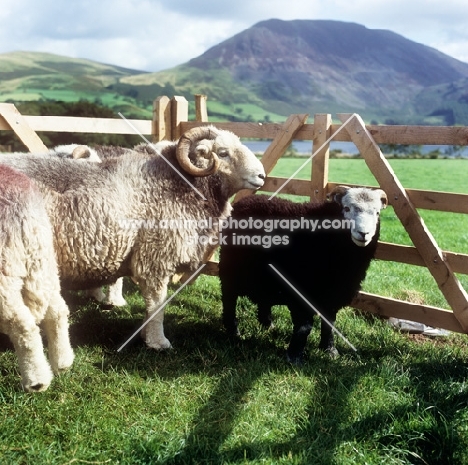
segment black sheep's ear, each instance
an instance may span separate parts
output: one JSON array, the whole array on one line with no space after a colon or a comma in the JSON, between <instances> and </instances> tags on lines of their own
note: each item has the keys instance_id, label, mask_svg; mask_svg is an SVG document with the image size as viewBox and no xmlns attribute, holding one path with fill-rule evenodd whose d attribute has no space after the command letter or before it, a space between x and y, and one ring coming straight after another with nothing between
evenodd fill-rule
<instances>
[{"instance_id":1,"label":"black sheep's ear","mask_svg":"<svg viewBox=\"0 0 468 465\"><path fill-rule=\"evenodd\" d=\"M381 197L381 201L382 207L380 208L385 209L387 207L388 203L388 198L386 194L383 190L379 189L378 188L378 192L380 192Z\"/></svg>"},{"instance_id":2,"label":"black sheep's ear","mask_svg":"<svg viewBox=\"0 0 468 465\"><path fill-rule=\"evenodd\" d=\"M340 185L339 185L332 189L332 191L328 194L327 195L327 200L330 202L334 201L337 203L341 204L341 200L344 195L348 192L349 188L348 186Z\"/></svg>"}]
</instances>

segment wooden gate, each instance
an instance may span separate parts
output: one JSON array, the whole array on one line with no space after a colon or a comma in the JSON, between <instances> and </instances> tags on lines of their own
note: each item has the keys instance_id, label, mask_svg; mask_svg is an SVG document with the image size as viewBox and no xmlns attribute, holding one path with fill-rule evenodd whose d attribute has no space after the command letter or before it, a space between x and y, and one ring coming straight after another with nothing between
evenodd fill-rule
<instances>
[{"instance_id":1,"label":"wooden gate","mask_svg":"<svg viewBox=\"0 0 468 465\"><path fill-rule=\"evenodd\" d=\"M30 116L22 116L12 104L0 104L0 130L13 130L31 152L40 152L46 149L36 131L109 133L116 134L139 134L151 137L153 141L178 138L185 131L199 125L214 124L218 127L232 131L241 137L271 139L271 143L261 159L268 175L293 140L310 140L312 144L312 171L310 180L287 179L268 176L262 190L274 193L278 191L289 194L307 196L313 201L323 200L328 192L336 185L328 181L328 169L330 146L332 140L353 142L356 146L382 189L387 193L390 203L413 243L414 247L379 242L376 258L427 267L452 310L422 305L367 293L360 292L353 303L354 307L389 317L403 318L458 332L468 333L468 297L454 273L468 274L468 255L442 251L420 217L417 208L463 213L468 213L468 195L407 189L403 187L380 150L379 144L458 145L468 145L468 127L388 126L366 125L358 114L339 114L340 125L333 125L331 115L325 114L315 115L313 124L307 124L308 114L292 115L282 124L274 123L242 123L208 122L205 96L199 95L195 98L196 121L188 121L188 101L182 97L159 97L154 104L153 120L128 120L120 119ZM217 274L217 264L207 256L207 265L203 272L213 275ZM248 191L241 191L235 199L252 193Z\"/></svg>"}]
</instances>

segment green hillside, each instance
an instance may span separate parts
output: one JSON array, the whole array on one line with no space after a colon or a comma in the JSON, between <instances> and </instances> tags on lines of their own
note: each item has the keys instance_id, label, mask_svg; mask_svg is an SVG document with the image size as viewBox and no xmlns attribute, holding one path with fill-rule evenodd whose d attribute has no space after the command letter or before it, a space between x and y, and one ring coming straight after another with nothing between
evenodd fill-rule
<instances>
[{"instance_id":1,"label":"green hillside","mask_svg":"<svg viewBox=\"0 0 468 465\"><path fill-rule=\"evenodd\" d=\"M108 107L117 112L121 112L128 117L152 118L152 105L155 98L162 95L172 96L177 95L185 96L190 103L190 112L194 113L193 96L196 92L208 95L208 107L210 116L219 120L264 121L284 121L284 115L266 110L262 106L263 102L251 92L234 81L226 70L200 70L184 65L158 73L145 73L82 59L76 59L43 53L27 52L14 52L0 55L0 101L9 101L15 103L34 101L53 101L74 102L82 100L98 103Z\"/></svg>"},{"instance_id":2,"label":"green hillside","mask_svg":"<svg viewBox=\"0 0 468 465\"><path fill-rule=\"evenodd\" d=\"M117 82L123 77L142 73L142 72L82 59L77 59L45 53L27 52L15 52L0 55L0 101L11 101L15 103L30 101L57 101L72 102L83 100L100 103L116 111L120 111L129 116L142 117L151 117L151 109L147 109L134 99L126 95L122 95L112 90L112 84Z\"/></svg>"},{"instance_id":3,"label":"green hillside","mask_svg":"<svg viewBox=\"0 0 468 465\"><path fill-rule=\"evenodd\" d=\"M188 64L181 65L165 71L121 78L118 84L112 86L112 88L123 95L132 92L135 99L149 106L156 95L178 95L185 96L190 103L194 94L204 94L208 96L207 104L210 116L222 120L257 121L269 120L274 121L283 121L284 117L294 111L274 111L274 109L266 109L263 101L255 93L235 80L227 69L213 63L205 69L193 67Z\"/></svg>"},{"instance_id":4,"label":"green hillside","mask_svg":"<svg viewBox=\"0 0 468 465\"><path fill-rule=\"evenodd\" d=\"M457 81L430 87L425 89L418 95L414 105L417 112L428 115L434 124L449 125L460 124L461 121L463 124L468 125L468 78Z\"/></svg>"}]
</instances>

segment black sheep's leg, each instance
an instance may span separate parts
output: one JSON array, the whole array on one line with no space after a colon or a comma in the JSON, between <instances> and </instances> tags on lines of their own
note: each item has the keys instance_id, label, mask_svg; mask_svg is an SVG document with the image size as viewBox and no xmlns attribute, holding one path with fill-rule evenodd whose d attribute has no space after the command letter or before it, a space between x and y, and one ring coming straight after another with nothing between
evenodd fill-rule
<instances>
[{"instance_id":1,"label":"black sheep's leg","mask_svg":"<svg viewBox=\"0 0 468 465\"><path fill-rule=\"evenodd\" d=\"M290 308L291 316L293 324L293 333L287 351L287 360L294 364L300 364L302 361L304 356L304 352L308 337L311 331L312 327L311 321L306 313L296 309Z\"/></svg>"},{"instance_id":2,"label":"black sheep's leg","mask_svg":"<svg viewBox=\"0 0 468 465\"><path fill-rule=\"evenodd\" d=\"M337 357L339 354L334 344L334 336L333 331L331 326L322 319L321 322L321 337L319 345L319 349L329 353L332 358ZM336 319L336 311L325 314L329 322L334 326Z\"/></svg>"},{"instance_id":3,"label":"black sheep's leg","mask_svg":"<svg viewBox=\"0 0 468 465\"><path fill-rule=\"evenodd\" d=\"M236 317L236 313L237 295L231 288L222 284L222 294L223 316L223 323L225 328L229 335L239 335L238 326L238 322Z\"/></svg>"},{"instance_id":4,"label":"black sheep's leg","mask_svg":"<svg viewBox=\"0 0 468 465\"><path fill-rule=\"evenodd\" d=\"M261 302L262 303L258 303L258 319L262 326L266 328L269 328L273 326L272 321L272 317L271 306L270 304Z\"/></svg>"}]
</instances>

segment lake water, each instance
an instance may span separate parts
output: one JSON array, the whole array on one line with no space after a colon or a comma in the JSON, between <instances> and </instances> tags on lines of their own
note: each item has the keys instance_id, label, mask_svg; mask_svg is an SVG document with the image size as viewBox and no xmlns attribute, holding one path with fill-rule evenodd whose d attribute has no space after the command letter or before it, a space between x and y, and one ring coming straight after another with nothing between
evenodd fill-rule
<instances>
[{"instance_id":1,"label":"lake water","mask_svg":"<svg viewBox=\"0 0 468 465\"><path fill-rule=\"evenodd\" d=\"M359 152L355 145L350 142L332 142L330 144L330 150L341 150L342 153L349 154L358 154ZM255 153L263 153L270 144L271 141L244 141L244 144ZM312 154L312 141L294 141L293 146L299 154ZM421 153L427 153L439 149L442 155L447 150L448 146L442 146L426 145L421 147ZM464 147L466 148L461 152L462 156L468 158L468 147Z\"/></svg>"},{"instance_id":2,"label":"lake water","mask_svg":"<svg viewBox=\"0 0 468 465\"><path fill-rule=\"evenodd\" d=\"M344 153L355 154L359 153L359 152L354 144L349 142L331 142L330 145L331 150L335 150L339 149ZM245 141L244 143L248 148L254 152L261 152L263 153L270 144L271 141ZM303 154L312 153L312 141L294 141L293 146L299 154Z\"/></svg>"}]
</instances>

